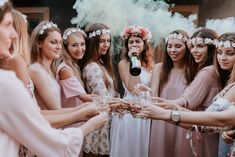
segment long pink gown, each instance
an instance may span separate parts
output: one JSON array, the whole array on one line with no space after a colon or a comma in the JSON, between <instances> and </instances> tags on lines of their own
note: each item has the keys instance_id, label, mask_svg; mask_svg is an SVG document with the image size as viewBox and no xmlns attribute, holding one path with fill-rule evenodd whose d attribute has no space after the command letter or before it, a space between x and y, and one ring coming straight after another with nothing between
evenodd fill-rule
<instances>
[{"instance_id":1,"label":"long pink gown","mask_svg":"<svg viewBox=\"0 0 235 157\"><path fill-rule=\"evenodd\" d=\"M43 157L77 157L80 151L82 145L83 139L83 134L81 128L69 128L64 130L60 130L52 128L46 119L40 114L40 110L33 104L35 103L21 81L17 79L15 74L11 72L0 69L0 109L1 107L0 114L0 157L17 157L19 150L19 143L20 143L28 148L38 156Z\"/></svg>"},{"instance_id":2,"label":"long pink gown","mask_svg":"<svg viewBox=\"0 0 235 157\"><path fill-rule=\"evenodd\" d=\"M192 83L185 91L183 95L179 98L175 100L172 101L175 102L175 103L191 110L204 111L212 104L213 100L213 99L221 90L221 86L219 77L216 73L213 65L206 67L199 71L197 75ZM198 145L196 146L198 146L197 150L198 156L209 157L217 157L219 139L219 135L220 134L217 133L213 134L202 134L203 139L202 137L201 142L197 141ZM186 142L183 144L187 144Z\"/></svg>"},{"instance_id":3,"label":"long pink gown","mask_svg":"<svg viewBox=\"0 0 235 157\"><path fill-rule=\"evenodd\" d=\"M181 73L172 71L168 82L160 94L160 97L168 99L173 100L178 104L188 102L185 105L186 108L198 110L205 110L212 102L212 100L216 94L218 94L221 89L218 76L215 73L213 66L209 66L199 71L194 80L187 89L186 82L183 71ZM150 146L150 157L192 157L193 155L190 145L190 141L186 139L186 133L189 131L171 124L161 121L152 121L151 135ZM217 135L205 135L202 140L203 142L199 143L196 147L197 157L217 157L217 150L218 140ZM207 143L211 144L209 148Z\"/></svg>"}]
</instances>

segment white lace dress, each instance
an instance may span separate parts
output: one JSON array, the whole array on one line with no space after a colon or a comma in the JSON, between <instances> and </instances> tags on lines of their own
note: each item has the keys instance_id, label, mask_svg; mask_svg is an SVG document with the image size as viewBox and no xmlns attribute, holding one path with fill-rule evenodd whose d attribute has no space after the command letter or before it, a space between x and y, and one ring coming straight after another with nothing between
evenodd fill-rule
<instances>
[{"instance_id":1,"label":"white lace dress","mask_svg":"<svg viewBox=\"0 0 235 157\"><path fill-rule=\"evenodd\" d=\"M112 96L112 92L113 94L115 92L114 87L114 83L112 78L105 69L100 65L99 65L95 62L91 62L90 64L86 65L86 66L83 70L83 76L85 81L86 89L87 87L87 92L91 94L92 93L97 95L106 96ZM110 121L108 121L102 128L94 131L87 136L84 140L84 152L88 153L90 152L94 154L106 155L109 154L110 150L109 130L110 128ZM106 76L109 82L110 82L110 86L108 88L106 87L104 79Z\"/></svg>"},{"instance_id":2,"label":"white lace dress","mask_svg":"<svg viewBox=\"0 0 235 157\"><path fill-rule=\"evenodd\" d=\"M131 114L125 114L123 117L119 118L119 116L114 116L112 117L111 130L111 148L110 157L148 157L149 140L150 130L150 120L146 120L138 118L134 118ZM151 77L151 73L150 73L145 69L143 67L140 75L141 83L145 84L145 85L149 86ZM130 100L135 99L135 96L134 96L129 92L125 86L124 85L125 91L125 95L124 99L128 99Z\"/></svg>"}]
</instances>

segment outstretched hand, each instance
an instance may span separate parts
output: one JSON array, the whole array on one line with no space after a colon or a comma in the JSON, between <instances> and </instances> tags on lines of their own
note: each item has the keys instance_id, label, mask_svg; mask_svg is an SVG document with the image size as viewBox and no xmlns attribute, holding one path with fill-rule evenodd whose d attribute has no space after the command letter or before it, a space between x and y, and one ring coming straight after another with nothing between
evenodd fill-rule
<instances>
[{"instance_id":1,"label":"outstretched hand","mask_svg":"<svg viewBox=\"0 0 235 157\"><path fill-rule=\"evenodd\" d=\"M135 93L139 94L141 92L145 92L146 91L150 92L153 90L144 84L142 84L138 83L134 88L135 88Z\"/></svg>"},{"instance_id":2,"label":"outstretched hand","mask_svg":"<svg viewBox=\"0 0 235 157\"><path fill-rule=\"evenodd\" d=\"M150 104L150 105L143 106L142 109L138 115L138 116L152 119L159 120L168 120L170 115L171 114L167 114L171 112L168 110L166 110L158 106Z\"/></svg>"},{"instance_id":3,"label":"outstretched hand","mask_svg":"<svg viewBox=\"0 0 235 157\"><path fill-rule=\"evenodd\" d=\"M159 106L165 109L170 109L174 110L179 108L179 106L178 105L174 103L169 100L163 98L157 97L152 97L152 100L154 103L155 104L158 106Z\"/></svg>"}]
</instances>

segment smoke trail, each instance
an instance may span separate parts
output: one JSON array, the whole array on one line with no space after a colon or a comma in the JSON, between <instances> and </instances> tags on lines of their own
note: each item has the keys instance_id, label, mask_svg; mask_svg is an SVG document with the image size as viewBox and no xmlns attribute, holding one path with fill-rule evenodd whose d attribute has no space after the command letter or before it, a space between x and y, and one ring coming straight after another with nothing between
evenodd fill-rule
<instances>
[{"instance_id":1,"label":"smoke trail","mask_svg":"<svg viewBox=\"0 0 235 157\"><path fill-rule=\"evenodd\" d=\"M196 16L184 17L178 13L174 14L168 11L169 5L162 1L146 0L84 0L76 0L76 1L73 7L77 11L78 15L71 20L72 24L77 24L78 27L82 27L88 23L92 23L99 22L106 24L110 27L114 36L119 36L122 30L125 26L132 25L139 25L147 27L151 31L153 36L152 41L155 45L158 43L161 38L165 38L171 31L178 29L182 29L191 34L194 32L195 28L193 21L195 20Z\"/></svg>"},{"instance_id":2,"label":"smoke trail","mask_svg":"<svg viewBox=\"0 0 235 157\"><path fill-rule=\"evenodd\" d=\"M210 29L216 30L216 32L220 34L220 35L227 32L235 32L235 18L233 17L226 17L228 18L220 19L211 19L206 21L206 27L208 28L212 28Z\"/></svg>"}]
</instances>

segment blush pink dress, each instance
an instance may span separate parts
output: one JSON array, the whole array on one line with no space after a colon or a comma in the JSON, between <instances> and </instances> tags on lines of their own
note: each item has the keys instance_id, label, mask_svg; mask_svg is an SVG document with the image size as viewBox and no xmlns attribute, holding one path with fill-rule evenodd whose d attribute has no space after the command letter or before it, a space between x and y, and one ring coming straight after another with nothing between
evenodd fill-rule
<instances>
[{"instance_id":1,"label":"blush pink dress","mask_svg":"<svg viewBox=\"0 0 235 157\"><path fill-rule=\"evenodd\" d=\"M21 81L17 79L16 75L12 72L6 71L0 69L0 109L1 107L0 114L0 157L18 157L19 148L19 144L26 146L30 151L34 152L37 156L44 157L77 157L80 152L82 146L83 138L83 134L81 128L70 128L62 130L55 129L51 127L47 120L41 115L39 108L34 105L35 103Z\"/></svg>"},{"instance_id":2,"label":"blush pink dress","mask_svg":"<svg viewBox=\"0 0 235 157\"><path fill-rule=\"evenodd\" d=\"M59 72L62 68L67 66L67 67L69 66L64 63L61 63L58 67L57 71L56 78L59 83L61 88L62 102L62 107L74 107L79 105L83 103L82 100L80 100L78 96L82 94L86 94L86 92L84 88L79 80L76 76L73 76L69 78L64 80L60 80L59 76Z\"/></svg>"},{"instance_id":3,"label":"blush pink dress","mask_svg":"<svg viewBox=\"0 0 235 157\"><path fill-rule=\"evenodd\" d=\"M199 71L192 83L187 87L185 83L186 82L183 71L181 73L172 71L168 82L160 94L160 97L165 98L170 100L189 109L198 110L204 110L211 104L214 97L221 89L219 78L216 74L213 66L208 66ZM186 139L186 133L189 131L171 124L161 121L152 121L151 135L150 146L150 157L173 157L192 157L193 155L192 150L190 146L190 141ZM203 135L201 142L197 142L196 149L197 157L217 157L218 134L210 135L206 134L208 135Z\"/></svg>"}]
</instances>

